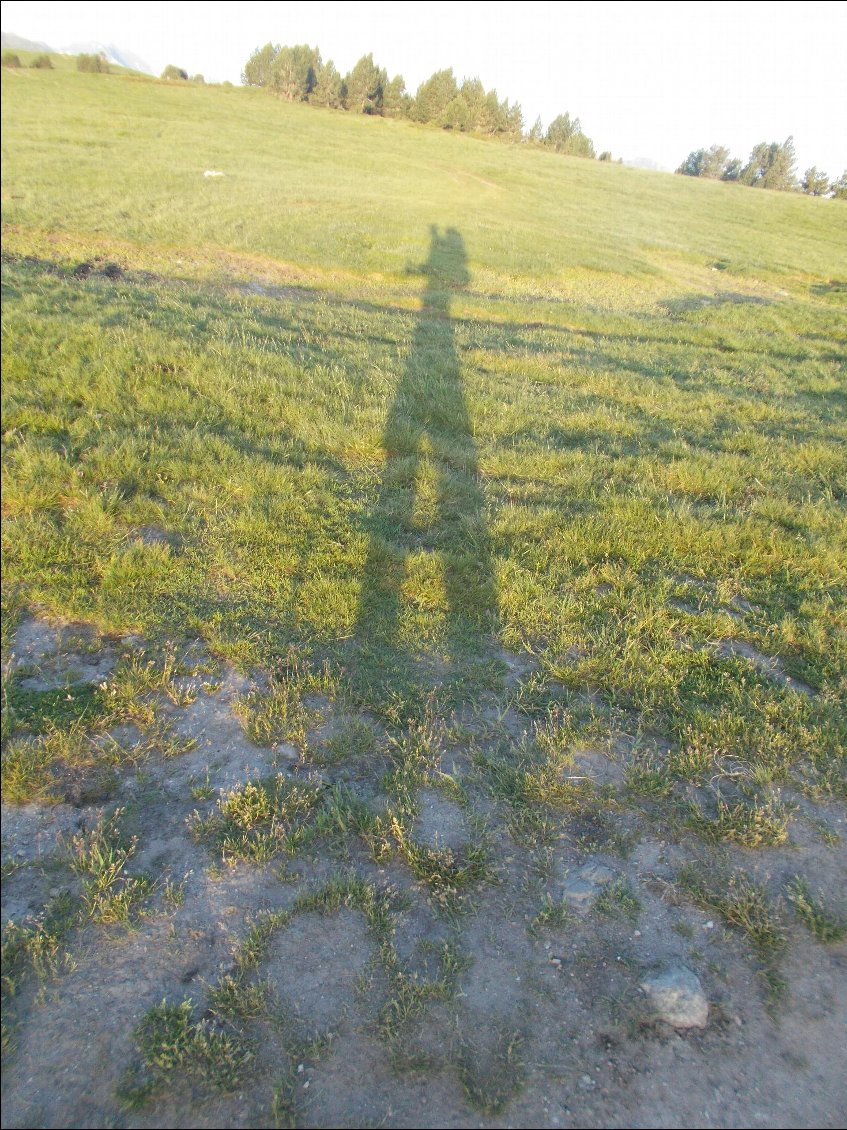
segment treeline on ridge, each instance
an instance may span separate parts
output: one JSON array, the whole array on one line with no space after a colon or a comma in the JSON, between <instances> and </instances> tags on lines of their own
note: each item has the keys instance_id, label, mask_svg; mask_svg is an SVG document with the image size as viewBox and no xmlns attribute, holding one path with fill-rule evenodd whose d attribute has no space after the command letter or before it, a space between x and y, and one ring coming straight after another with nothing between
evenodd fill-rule
<instances>
[{"instance_id":1,"label":"treeline on ridge","mask_svg":"<svg viewBox=\"0 0 847 1130\"><path fill-rule=\"evenodd\" d=\"M796 160L793 138L789 136L784 143L760 143L754 147L746 164L739 159L731 157L729 149L720 145L692 151L676 170L677 174L739 183L744 185L780 191L800 191L813 196L831 196L837 199L847 200L847 170L836 180L830 181L828 175L813 166L806 170L802 179L796 176Z\"/></svg>"},{"instance_id":2,"label":"treeline on ridge","mask_svg":"<svg viewBox=\"0 0 847 1130\"><path fill-rule=\"evenodd\" d=\"M357 113L407 119L447 129L510 140L526 140L568 155L594 158L594 144L583 132L579 120L566 113L558 116L545 131L540 120L525 134L521 104L499 99L496 90L486 91L479 78L466 79L459 85L451 68L437 71L420 85L415 95L410 95L400 74L389 79L388 72L374 62L372 54L364 55L346 76L342 76L331 60L323 62L318 48L305 45L281 46L269 42L253 52L244 67L241 80L245 85L264 88L289 101ZM611 160L611 154L603 153L600 159Z\"/></svg>"}]
</instances>

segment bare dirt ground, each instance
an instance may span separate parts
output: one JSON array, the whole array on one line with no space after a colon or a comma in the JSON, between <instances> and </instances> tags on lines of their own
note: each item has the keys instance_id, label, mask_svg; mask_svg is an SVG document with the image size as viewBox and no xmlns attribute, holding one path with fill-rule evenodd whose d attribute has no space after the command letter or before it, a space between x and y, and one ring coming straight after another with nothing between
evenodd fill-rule
<instances>
[{"instance_id":1,"label":"bare dirt ground","mask_svg":"<svg viewBox=\"0 0 847 1130\"><path fill-rule=\"evenodd\" d=\"M80 879L67 865L68 838L118 806L126 828L139 839L127 873L150 875L153 889L132 925L83 924L69 932L49 972L23 981L8 1011L11 1037L3 1075L4 1127L198 1126L431 1127L839 1127L847 1120L847 945L821 943L784 907L783 994L771 993L746 936L688 897L677 880L685 864L705 860L703 845L684 831L657 834L647 811L624 803L623 754L586 748L575 756L573 776L588 780L605 806L561 816L558 836L541 846L521 843L475 769L466 745L492 704L464 714L443 743L442 760L463 791L421 788L413 839L423 849L460 855L472 838L483 836L491 867L460 899L444 903L401 857L375 861L358 840L317 837L286 861L229 863L191 832L197 817L214 812L221 792L275 773L328 790L342 780L376 812L385 801L370 776L279 742L268 749L251 743L232 707L250 683L231 670L213 681L187 676L188 706L163 706L173 731L196 742L177 758L146 758L119 768L113 794L94 804L3 807L3 920L25 925L65 893L78 896ZM270 922L245 985L262 986L263 1005L238 1007L245 1059L230 1086L189 1066L158 1074L143 1096L129 1084L143 1076L140 1025L152 1007L190 1000L194 1023L215 1023L213 988L238 970L251 929ZM800 870L831 900L843 902L847 864L843 810L798 798L787 845L762 851L724 848L719 866L741 869L773 893ZM67 634L32 619L19 627L15 661L37 667L36 687L108 677L111 655L75 655ZM362 896L307 901L311 893L361 880L385 910L379 923ZM318 742L333 730L330 706L313 729ZM517 741L526 720L506 718ZM511 678L523 677L515 657Z\"/></svg>"}]
</instances>

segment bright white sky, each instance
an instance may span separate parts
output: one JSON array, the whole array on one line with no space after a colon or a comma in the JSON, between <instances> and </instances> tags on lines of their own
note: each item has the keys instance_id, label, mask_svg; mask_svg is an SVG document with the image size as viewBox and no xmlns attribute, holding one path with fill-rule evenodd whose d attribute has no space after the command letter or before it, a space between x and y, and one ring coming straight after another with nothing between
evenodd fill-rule
<instances>
[{"instance_id":1,"label":"bright white sky","mask_svg":"<svg viewBox=\"0 0 847 1130\"><path fill-rule=\"evenodd\" d=\"M822 2L521 3L369 3L167 2L22 2L2 0L2 29L58 48L91 39L136 53L158 73L170 62L212 80L239 81L241 69L254 48L267 42L314 44L344 72L369 51L391 74L402 73L411 92L436 69L452 66L458 78L477 75L501 96L520 101L528 124L539 114L545 122L565 110L578 117L597 147L628 159L646 156L673 170L692 149L719 142L745 161L755 143L794 137L800 174L812 163L834 176L847 169L847 2Z\"/></svg>"}]
</instances>

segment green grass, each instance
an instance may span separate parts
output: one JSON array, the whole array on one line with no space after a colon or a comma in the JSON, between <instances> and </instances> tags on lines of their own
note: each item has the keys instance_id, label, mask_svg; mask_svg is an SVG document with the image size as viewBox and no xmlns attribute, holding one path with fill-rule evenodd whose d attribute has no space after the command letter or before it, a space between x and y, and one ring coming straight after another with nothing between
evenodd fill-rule
<instances>
[{"instance_id":1,"label":"green grass","mask_svg":"<svg viewBox=\"0 0 847 1130\"><path fill-rule=\"evenodd\" d=\"M19 1025L25 1017L26 1009L21 1010L19 998L26 984L34 979L41 987L73 963L65 947L67 936L80 919L80 908L76 899L65 891L51 900L40 914L17 923L10 918L3 926L0 948L0 999L2 1003L2 1023L0 1027L0 1049L4 1061L13 1055L16 1048Z\"/></svg>"},{"instance_id":2,"label":"green grass","mask_svg":"<svg viewBox=\"0 0 847 1130\"><path fill-rule=\"evenodd\" d=\"M24 689L20 684L25 668L3 674L2 801L13 804L70 802L77 804L100 803L111 798L117 786L117 766L142 762L151 755L176 758L195 744L172 733L162 711L165 701L186 707L195 696L180 685L178 677L188 670L176 655L172 645L165 642L154 659L143 651L125 651L111 674L102 684L63 682L62 686L40 690ZM131 723L140 731L140 740L128 750L108 734L111 728Z\"/></svg>"},{"instance_id":3,"label":"green grass","mask_svg":"<svg viewBox=\"0 0 847 1130\"><path fill-rule=\"evenodd\" d=\"M750 848L781 845L788 840L789 812L781 802L772 798L761 800L753 795L732 805L717 795L713 813L703 811L701 807L692 803L690 813L691 824L704 839L716 842L727 842Z\"/></svg>"},{"instance_id":4,"label":"green grass","mask_svg":"<svg viewBox=\"0 0 847 1130\"><path fill-rule=\"evenodd\" d=\"M320 791L310 784L289 780L281 774L266 781L248 782L220 797L216 810L204 817L196 813L192 825L196 837L207 842L219 852L223 862L231 864L243 860L264 864L279 854L292 855L297 851L307 833L308 823L320 801Z\"/></svg>"},{"instance_id":5,"label":"green grass","mask_svg":"<svg viewBox=\"0 0 847 1130\"><path fill-rule=\"evenodd\" d=\"M13 225L181 247L210 245L318 268L399 274L426 258L429 223L450 224L463 231L483 295L492 281L507 295L535 294L538 280L553 281L559 296L626 293L628 275L659 282L669 260L677 268L718 265L715 281L730 290L738 273L801 274L824 283L843 274L846 224L837 203L771 193L759 200L735 186L668 177L440 133L402 122L345 115L279 102L262 91L161 83L149 78L57 72L3 73L4 155L15 154L6 167L4 218ZM696 305L677 309L695 322L704 315ZM596 275L612 271L624 277L612 286ZM208 168L224 170L226 177L203 179ZM69 169L84 191L74 192L68 182ZM733 311L717 307L718 316L732 321ZM761 240L763 222L770 240Z\"/></svg>"},{"instance_id":6,"label":"green grass","mask_svg":"<svg viewBox=\"0 0 847 1130\"><path fill-rule=\"evenodd\" d=\"M125 837L121 828L123 810L118 809L109 817L100 816L94 826L76 833L67 844L70 865L83 879L83 903L88 917L93 921L111 925L119 924L127 927L140 912L142 905L153 892L153 883L145 874L130 875L127 867L137 848L137 840Z\"/></svg>"},{"instance_id":7,"label":"green grass","mask_svg":"<svg viewBox=\"0 0 847 1130\"><path fill-rule=\"evenodd\" d=\"M814 897L807 881L797 875L789 886L788 898L797 916L821 943L830 944L840 941L847 935L847 920L831 911L818 899Z\"/></svg>"},{"instance_id":8,"label":"green grass","mask_svg":"<svg viewBox=\"0 0 847 1130\"><path fill-rule=\"evenodd\" d=\"M759 963L760 972L768 988L772 1004L778 1002L784 995L786 987L780 968L786 945L786 933L779 914L779 908L770 900L763 888L739 872L721 876L718 872L709 873L701 867L687 865L678 876L681 888L698 905L719 915L729 926L745 935Z\"/></svg>"},{"instance_id":9,"label":"green grass","mask_svg":"<svg viewBox=\"0 0 847 1130\"><path fill-rule=\"evenodd\" d=\"M256 92L57 70L3 74L3 801L48 803L115 788L126 765L184 750L165 727L168 713L187 704L185 642L197 643L209 668L231 663L254 680L235 708L249 739L264 746L294 743L303 769L319 764L326 789L303 777L254 781L229 794L195 826L222 859L263 863L319 842L348 860L395 861L450 911L492 875L497 861L482 832L449 857L414 840L420 790L439 787L457 803L484 807L523 849L569 838L585 852L624 844L631 816L703 841L767 850L785 843L790 807L761 799L782 788L843 804L847 742L847 427L845 303L847 212L840 203L655 174L283 103ZM14 624L31 615L86 625L118 661L105 685L27 692L13 663ZM773 981L781 926L743 875L729 892L694 883L693 895L747 933ZM575 750L608 751L623 773L623 790L574 779ZM127 921L138 908L121 863L97 905ZM139 746L110 745L108 733L130 722L141 732ZM716 789L716 805L684 808L690 786ZM193 786L198 803L212 796L200 773ZM338 729L320 737L328 702ZM84 882L111 875L109 859ZM621 891L616 910L637 913ZM144 653L119 641L140 635Z\"/></svg>"},{"instance_id":10,"label":"green grass","mask_svg":"<svg viewBox=\"0 0 847 1130\"><path fill-rule=\"evenodd\" d=\"M187 999L177 1004L169 1004L165 1001L151 1009L143 1019L135 1034L144 1069L158 1086L177 1078L197 1079L222 1091L233 1091L238 1087L254 1053L248 1042L239 1034L223 1028L212 1019L193 1020L193 1001ZM139 1089L146 1098L147 1092L136 1084L135 1092L123 1097L134 1100L127 1105L138 1105Z\"/></svg>"},{"instance_id":11,"label":"green grass","mask_svg":"<svg viewBox=\"0 0 847 1130\"><path fill-rule=\"evenodd\" d=\"M593 910L597 913L606 917L628 920L633 926L637 924L641 911L640 901L629 883L625 880L619 880L603 887L593 905Z\"/></svg>"}]
</instances>

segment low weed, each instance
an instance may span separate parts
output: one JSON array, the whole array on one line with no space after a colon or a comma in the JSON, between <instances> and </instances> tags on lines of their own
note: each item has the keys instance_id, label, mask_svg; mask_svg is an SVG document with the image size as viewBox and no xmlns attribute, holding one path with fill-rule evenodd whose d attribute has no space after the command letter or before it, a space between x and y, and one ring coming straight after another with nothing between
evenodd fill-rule
<instances>
[{"instance_id":1,"label":"low weed","mask_svg":"<svg viewBox=\"0 0 847 1130\"><path fill-rule=\"evenodd\" d=\"M715 802L714 814L706 814L697 804L692 803L689 816L690 825L702 838L710 841L730 843L749 848L755 848L777 846L787 841L790 810L778 800L772 798L762 801L755 797L748 798L731 805L717 794Z\"/></svg>"},{"instance_id":2,"label":"low weed","mask_svg":"<svg viewBox=\"0 0 847 1130\"><path fill-rule=\"evenodd\" d=\"M197 838L211 845L225 863L231 864L241 861L264 864L279 854L294 855L304 838L307 826L320 802L320 791L317 787L291 779L279 773L276 777L238 786L219 798L216 811L204 817L195 811L191 820L192 829Z\"/></svg>"},{"instance_id":3,"label":"low weed","mask_svg":"<svg viewBox=\"0 0 847 1130\"><path fill-rule=\"evenodd\" d=\"M135 1042L142 1059L143 1068L155 1086L186 1078L208 1084L221 1091L231 1092L240 1085L255 1056L254 1048L239 1030L211 1018L193 1019L194 1005L192 1000L188 999L176 1004L163 1001L148 1012L135 1032Z\"/></svg>"},{"instance_id":4,"label":"low weed","mask_svg":"<svg viewBox=\"0 0 847 1130\"><path fill-rule=\"evenodd\" d=\"M543 898L541 908L532 920L528 928L529 932L532 936L538 936L544 929L561 929L566 928L578 922L578 917L565 901L556 900L548 893Z\"/></svg>"},{"instance_id":5,"label":"low weed","mask_svg":"<svg viewBox=\"0 0 847 1130\"><path fill-rule=\"evenodd\" d=\"M594 911L602 916L627 920L633 925L637 924L641 911L641 903L629 883L625 880L618 880L604 886L593 905Z\"/></svg>"},{"instance_id":6,"label":"low weed","mask_svg":"<svg viewBox=\"0 0 847 1130\"><path fill-rule=\"evenodd\" d=\"M779 970L779 964L786 945L786 935L776 907L769 901L764 889L742 874L733 873L724 879L707 876L703 869L689 864L680 871L678 878L681 887L697 905L720 916L728 925L742 932L747 938L760 964L762 975L767 985L772 1001L777 1002L785 993L785 984Z\"/></svg>"},{"instance_id":7,"label":"low weed","mask_svg":"<svg viewBox=\"0 0 847 1130\"><path fill-rule=\"evenodd\" d=\"M813 896L807 881L798 875L789 885L787 897L797 916L817 939L824 944L831 944L842 940L847 934L847 921L827 910L820 901Z\"/></svg>"},{"instance_id":8,"label":"low weed","mask_svg":"<svg viewBox=\"0 0 847 1130\"><path fill-rule=\"evenodd\" d=\"M93 828L77 832L68 843L68 853L71 866L83 879L83 901L87 915L91 920L106 924L129 925L140 912L141 905L153 891L153 883L146 875L128 875L126 868L137 847L137 838L126 839L120 829L120 821L124 810L118 809L109 817L100 816Z\"/></svg>"},{"instance_id":9,"label":"low weed","mask_svg":"<svg viewBox=\"0 0 847 1130\"><path fill-rule=\"evenodd\" d=\"M484 1053L472 1042L466 1041L462 1044L457 1059L459 1079L468 1101L485 1116L496 1117L525 1085L526 1069L522 1054L524 1039L519 1032L504 1032L497 1035L493 1048Z\"/></svg>"}]
</instances>

